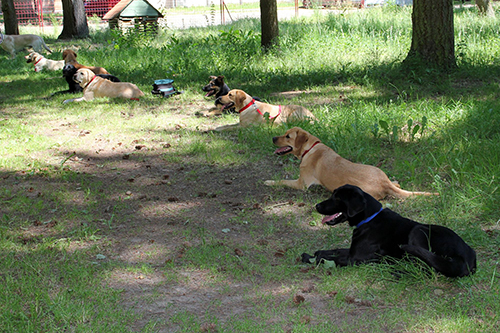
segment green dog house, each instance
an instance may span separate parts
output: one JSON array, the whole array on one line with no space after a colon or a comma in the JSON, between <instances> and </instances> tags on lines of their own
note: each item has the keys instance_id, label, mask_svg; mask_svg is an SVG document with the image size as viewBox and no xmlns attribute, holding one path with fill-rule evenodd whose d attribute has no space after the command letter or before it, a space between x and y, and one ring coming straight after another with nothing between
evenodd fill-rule
<instances>
[{"instance_id":1,"label":"green dog house","mask_svg":"<svg viewBox=\"0 0 500 333\"><path fill-rule=\"evenodd\" d=\"M116 28L124 29L133 28L144 31L146 30L151 31L157 31L158 25L158 18L163 18L162 14L146 0L121 0L110 10L103 16L103 20L108 20L108 24L111 29Z\"/></svg>"}]
</instances>

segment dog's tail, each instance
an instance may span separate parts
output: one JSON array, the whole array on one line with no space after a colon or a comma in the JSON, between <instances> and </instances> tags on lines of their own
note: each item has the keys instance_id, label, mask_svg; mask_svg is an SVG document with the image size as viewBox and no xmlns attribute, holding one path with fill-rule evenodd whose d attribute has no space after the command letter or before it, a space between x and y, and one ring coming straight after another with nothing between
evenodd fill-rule
<instances>
[{"instance_id":1,"label":"dog's tail","mask_svg":"<svg viewBox=\"0 0 500 333\"><path fill-rule=\"evenodd\" d=\"M52 53L52 51L45 43L43 39L42 40L42 46L50 53Z\"/></svg>"},{"instance_id":2,"label":"dog's tail","mask_svg":"<svg viewBox=\"0 0 500 333\"><path fill-rule=\"evenodd\" d=\"M433 192L428 192L410 191L404 190L399 187L399 185L397 185L391 182L389 188L388 186L387 192L391 195L395 197L403 199L406 198L417 195L423 195L427 196L434 195L439 195L439 193Z\"/></svg>"},{"instance_id":3,"label":"dog's tail","mask_svg":"<svg viewBox=\"0 0 500 333\"><path fill-rule=\"evenodd\" d=\"M476 268L476 262L475 255L470 263L466 262L465 258L458 256L448 257L441 256L421 247L406 244L400 246L402 250L421 259L428 265L432 267L437 271L448 277L461 277L469 275L475 272Z\"/></svg>"}]
</instances>

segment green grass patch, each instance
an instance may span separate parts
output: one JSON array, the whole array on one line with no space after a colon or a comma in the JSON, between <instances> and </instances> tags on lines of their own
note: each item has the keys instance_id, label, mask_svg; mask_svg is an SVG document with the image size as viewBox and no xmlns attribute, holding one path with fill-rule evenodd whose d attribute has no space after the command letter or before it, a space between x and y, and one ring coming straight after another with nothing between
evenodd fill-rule
<instances>
[{"instance_id":1,"label":"green grass patch","mask_svg":"<svg viewBox=\"0 0 500 333\"><path fill-rule=\"evenodd\" d=\"M87 103L61 104L68 96L50 94L68 88L59 71L35 73L20 54L12 61L3 50L0 54L0 279L1 283L0 332L210 332L482 332L495 331L499 324L498 285L499 230L500 120L498 94L500 26L497 18L480 17L472 6L455 9L457 71L443 72L423 66L409 70L400 66L411 44L411 7L388 6L330 14L317 10L313 16L280 22L280 47L264 54L260 47L260 20L244 19L229 25L182 30L161 30L157 35L114 32L105 29L92 32L90 39L57 42L57 31L47 31L44 38L55 51L49 58L59 59L64 48L76 48L81 64L102 66L122 80L135 83L146 94L139 102L98 99ZM325 228L313 206L330 194L317 186L305 191L265 187L264 180L298 177L298 160L290 156L275 156L272 139L293 126L303 127L344 157L355 162L378 166L406 190L439 191L440 197L384 200L384 205L416 221L443 225L453 229L478 252L478 272L471 277L452 280L429 271L425 265L405 260L347 268L309 267L296 262L301 253L349 245L352 230L346 225ZM204 98L201 89L211 75L224 75L230 87L239 88L272 104L299 104L307 107L319 118L315 124L296 123L273 127L256 127L221 133L209 131L217 126L238 122L233 113L214 119L196 117L194 113L210 108L214 101ZM175 78L174 86L184 93L165 100L149 93L155 79ZM295 295L302 295L305 302L296 302Z\"/></svg>"}]
</instances>

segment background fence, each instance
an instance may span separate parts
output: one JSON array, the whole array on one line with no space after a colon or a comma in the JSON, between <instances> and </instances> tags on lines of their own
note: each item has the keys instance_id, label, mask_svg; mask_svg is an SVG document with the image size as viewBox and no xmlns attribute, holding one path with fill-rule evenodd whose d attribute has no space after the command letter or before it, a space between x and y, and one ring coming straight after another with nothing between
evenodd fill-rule
<instances>
[{"instance_id":1,"label":"background fence","mask_svg":"<svg viewBox=\"0 0 500 333\"><path fill-rule=\"evenodd\" d=\"M260 18L259 0L148 0L149 3L163 13L164 18L159 21L160 25L175 29L179 29L229 23L234 20L245 18ZM62 0L14 0L17 17L20 25L37 25L41 27L45 25L62 25ZM342 6L349 6L360 7L366 0L278 0L278 18L281 19L299 15L298 10L295 6L301 6L301 15L308 15L312 10L306 8L316 8L324 6L332 9ZM83 0L87 17L98 17L92 23L98 22L119 0Z\"/></svg>"}]
</instances>

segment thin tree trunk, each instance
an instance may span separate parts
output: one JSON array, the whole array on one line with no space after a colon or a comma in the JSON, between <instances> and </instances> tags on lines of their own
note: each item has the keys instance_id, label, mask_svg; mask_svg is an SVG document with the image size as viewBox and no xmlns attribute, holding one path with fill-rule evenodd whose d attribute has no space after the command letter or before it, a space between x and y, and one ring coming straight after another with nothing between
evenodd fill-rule
<instances>
[{"instance_id":1,"label":"thin tree trunk","mask_svg":"<svg viewBox=\"0 0 500 333\"><path fill-rule=\"evenodd\" d=\"M89 36L89 30L83 2L83 0L62 0L63 8L63 29L61 33L58 37L58 39L85 38Z\"/></svg>"},{"instance_id":2,"label":"thin tree trunk","mask_svg":"<svg viewBox=\"0 0 500 333\"><path fill-rule=\"evenodd\" d=\"M453 0L413 0L412 23L412 41L410 51L404 63L410 64L415 59L426 62L429 64L440 67L444 69L455 68L456 64L454 49Z\"/></svg>"},{"instance_id":3,"label":"thin tree trunk","mask_svg":"<svg viewBox=\"0 0 500 333\"><path fill-rule=\"evenodd\" d=\"M1 0L2 4L1 6L3 14L4 22L5 34L10 35L17 35L19 34L19 30L17 16L16 14L14 5L13 0Z\"/></svg>"},{"instance_id":4,"label":"thin tree trunk","mask_svg":"<svg viewBox=\"0 0 500 333\"><path fill-rule=\"evenodd\" d=\"M278 25L277 4L277 0L260 0L261 20L261 46L266 50L274 46L279 46L279 29Z\"/></svg>"}]
</instances>

